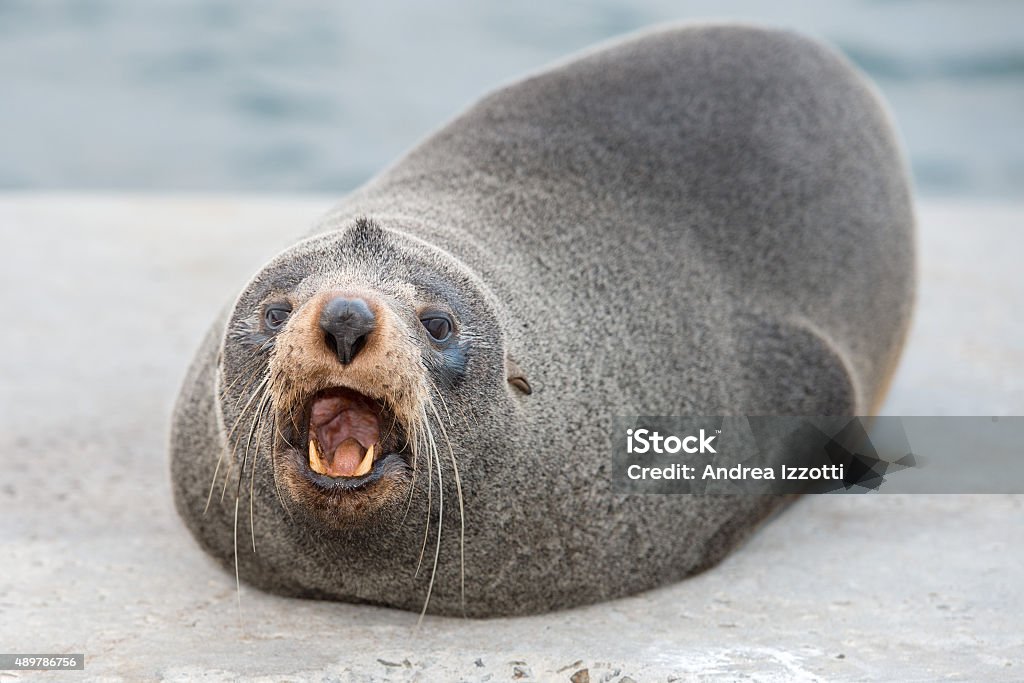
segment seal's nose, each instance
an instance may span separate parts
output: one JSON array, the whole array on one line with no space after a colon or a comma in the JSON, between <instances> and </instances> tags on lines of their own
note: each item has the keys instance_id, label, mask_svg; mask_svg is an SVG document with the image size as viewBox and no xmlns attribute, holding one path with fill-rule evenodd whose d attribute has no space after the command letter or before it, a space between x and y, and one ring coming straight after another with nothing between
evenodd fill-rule
<instances>
[{"instance_id":1,"label":"seal's nose","mask_svg":"<svg viewBox=\"0 0 1024 683\"><path fill-rule=\"evenodd\" d=\"M324 333L327 346L335 353L342 364L348 365L365 345L370 333L374 330L376 321L373 313L363 299L337 296L326 303L322 310L320 318L320 326Z\"/></svg>"}]
</instances>

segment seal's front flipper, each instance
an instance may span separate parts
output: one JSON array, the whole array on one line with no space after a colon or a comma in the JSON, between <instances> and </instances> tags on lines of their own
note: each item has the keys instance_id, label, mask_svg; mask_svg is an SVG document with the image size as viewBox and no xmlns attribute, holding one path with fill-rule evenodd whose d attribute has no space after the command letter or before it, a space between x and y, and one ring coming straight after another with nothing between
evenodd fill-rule
<instances>
[{"instance_id":1,"label":"seal's front flipper","mask_svg":"<svg viewBox=\"0 0 1024 683\"><path fill-rule=\"evenodd\" d=\"M742 367L746 394L743 400L744 412L749 415L857 415L860 403L854 377L842 351L827 337L806 320L758 317L743 327L738 350Z\"/></svg>"}]
</instances>

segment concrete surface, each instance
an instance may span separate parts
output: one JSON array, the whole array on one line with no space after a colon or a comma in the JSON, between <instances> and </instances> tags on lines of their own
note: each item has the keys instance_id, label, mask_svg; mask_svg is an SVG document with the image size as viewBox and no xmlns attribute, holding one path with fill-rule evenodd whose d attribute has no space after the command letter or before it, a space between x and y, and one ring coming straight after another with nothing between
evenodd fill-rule
<instances>
[{"instance_id":1,"label":"concrete surface","mask_svg":"<svg viewBox=\"0 0 1024 683\"><path fill-rule=\"evenodd\" d=\"M1024 680L1024 496L843 496L806 498L773 520L720 566L688 581L623 600L544 616L486 621L428 618L417 630L416 615L376 608L282 599L243 586L238 609L233 578L202 555L172 510L165 445L169 411L188 358L217 309L276 248L285 245L330 203L324 198L0 195L0 321L0 467L0 652L85 652L85 672L0 673L0 679L334 680L564 680L586 668L590 681L742 679L759 680ZM922 289L914 333L886 409L892 414L1021 414L1024 410L1024 347L1021 206L926 204L921 211Z\"/></svg>"}]
</instances>

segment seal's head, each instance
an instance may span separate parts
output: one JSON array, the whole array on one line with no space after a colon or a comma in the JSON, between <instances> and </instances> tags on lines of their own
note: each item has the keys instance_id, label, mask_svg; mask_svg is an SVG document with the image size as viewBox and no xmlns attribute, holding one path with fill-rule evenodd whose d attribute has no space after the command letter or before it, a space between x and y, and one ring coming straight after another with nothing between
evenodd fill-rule
<instances>
[{"instance_id":1,"label":"seal's head","mask_svg":"<svg viewBox=\"0 0 1024 683\"><path fill-rule=\"evenodd\" d=\"M230 445L246 459L269 451L274 484L285 508L321 528L346 530L364 527L400 515L413 490L418 459L448 457L449 450L466 452L465 431L453 428L452 411L471 421L475 402L460 394L468 382L489 407L507 400L501 334L487 290L458 259L403 232L362 218L347 227L311 238L280 254L249 283L234 306L224 340L219 371L219 403Z\"/></svg>"}]
</instances>

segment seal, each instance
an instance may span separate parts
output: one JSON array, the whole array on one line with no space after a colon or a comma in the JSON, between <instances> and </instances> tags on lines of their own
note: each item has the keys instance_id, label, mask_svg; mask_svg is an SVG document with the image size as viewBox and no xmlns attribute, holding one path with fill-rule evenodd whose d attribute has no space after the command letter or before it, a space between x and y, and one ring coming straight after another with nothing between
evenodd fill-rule
<instances>
[{"instance_id":1,"label":"seal","mask_svg":"<svg viewBox=\"0 0 1024 683\"><path fill-rule=\"evenodd\" d=\"M889 119L873 90L846 60L814 41L783 31L729 24L661 28L605 45L498 90L446 125L327 214L309 234L262 267L212 327L191 366L172 419L171 468L177 509L202 547L251 585L281 594L474 616L529 614L616 598L680 579L712 566L785 500L778 497L615 494L610 481L609 425L615 415L865 415L877 408L899 355L910 316L914 287L913 217L906 169Z\"/></svg>"}]
</instances>

